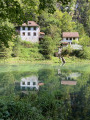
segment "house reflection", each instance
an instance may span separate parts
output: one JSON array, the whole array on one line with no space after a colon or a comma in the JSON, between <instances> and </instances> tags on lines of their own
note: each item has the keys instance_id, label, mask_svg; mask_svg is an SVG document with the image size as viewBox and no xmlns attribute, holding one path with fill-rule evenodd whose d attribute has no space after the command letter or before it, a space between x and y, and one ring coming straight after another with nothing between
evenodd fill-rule
<instances>
[{"instance_id":1,"label":"house reflection","mask_svg":"<svg viewBox=\"0 0 90 120\"><path fill-rule=\"evenodd\" d=\"M29 76L31 77L22 78L20 84L21 91L22 90L38 90L39 88L39 83L38 85L39 81L38 83L38 77L36 76Z\"/></svg>"},{"instance_id":2,"label":"house reflection","mask_svg":"<svg viewBox=\"0 0 90 120\"><path fill-rule=\"evenodd\" d=\"M58 71L58 75L60 76L61 84L64 85L76 85L77 83L77 81L76 81L78 77L82 76L81 75L81 74L77 72L73 72L68 75L64 73L63 74L59 68Z\"/></svg>"},{"instance_id":3,"label":"house reflection","mask_svg":"<svg viewBox=\"0 0 90 120\"><path fill-rule=\"evenodd\" d=\"M20 89L24 91L25 90L39 90L39 86L43 86L45 84L43 83L38 80L38 76L32 75L32 76L24 78L22 78L19 84L20 88Z\"/></svg>"}]
</instances>

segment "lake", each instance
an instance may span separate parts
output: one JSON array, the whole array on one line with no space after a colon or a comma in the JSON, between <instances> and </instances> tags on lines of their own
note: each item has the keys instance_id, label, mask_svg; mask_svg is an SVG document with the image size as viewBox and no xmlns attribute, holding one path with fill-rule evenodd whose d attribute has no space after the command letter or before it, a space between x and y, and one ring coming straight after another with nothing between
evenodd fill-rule
<instances>
[{"instance_id":1,"label":"lake","mask_svg":"<svg viewBox=\"0 0 90 120\"><path fill-rule=\"evenodd\" d=\"M31 104L31 106L35 107L40 110L40 113L39 117L42 113L43 118L40 119L42 120L46 120L44 119L51 120L90 120L90 64L73 64L69 65L65 64L64 66L57 65L37 64L23 64L19 65L0 65L0 101L2 100L6 102L17 101L19 101L24 100ZM17 118L18 120L23 118Z\"/></svg>"}]
</instances>

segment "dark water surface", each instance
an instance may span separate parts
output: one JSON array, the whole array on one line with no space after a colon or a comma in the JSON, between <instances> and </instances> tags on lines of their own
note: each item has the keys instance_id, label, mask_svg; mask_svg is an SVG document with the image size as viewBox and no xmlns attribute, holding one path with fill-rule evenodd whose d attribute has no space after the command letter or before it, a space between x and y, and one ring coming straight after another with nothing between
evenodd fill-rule
<instances>
[{"instance_id":1,"label":"dark water surface","mask_svg":"<svg viewBox=\"0 0 90 120\"><path fill-rule=\"evenodd\" d=\"M38 94L40 98L41 97L40 94L47 92L48 95L55 94L57 90L56 100L57 98L57 102L60 98L62 103L63 108L60 112L60 116L62 112L62 114L69 114L74 117L67 116L69 120L72 118L76 120L90 120L90 64L83 64L85 65L80 64L74 65L76 64L60 66L59 65L55 66L50 65L32 64L33 65L27 64L23 64L25 65L1 65L0 68L0 99L4 99L21 96L22 97L29 94L34 93ZM65 118L61 119L64 120ZM49 99L47 98L46 98L47 100ZM62 99L61 97L62 95Z\"/></svg>"}]
</instances>

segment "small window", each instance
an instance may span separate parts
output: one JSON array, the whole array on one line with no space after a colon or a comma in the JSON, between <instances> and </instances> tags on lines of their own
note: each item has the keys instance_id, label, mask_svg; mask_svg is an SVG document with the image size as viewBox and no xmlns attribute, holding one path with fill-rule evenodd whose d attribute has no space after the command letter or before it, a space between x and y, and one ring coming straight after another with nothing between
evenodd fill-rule
<instances>
[{"instance_id":1,"label":"small window","mask_svg":"<svg viewBox=\"0 0 90 120\"><path fill-rule=\"evenodd\" d=\"M65 39L68 40L68 38Z\"/></svg>"},{"instance_id":2,"label":"small window","mask_svg":"<svg viewBox=\"0 0 90 120\"><path fill-rule=\"evenodd\" d=\"M31 35L29 31L28 34L29 37Z\"/></svg>"},{"instance_id":3,"label":"small window","mask_svg":"<svg viewBox=\"0 0 90 120\"><path fill-rule=\"evenodd\" d=\"M25 27L22 27L22 30L25 30Z\"/></svg>"},{"instance_id":4,"label":"small window","mask_svg":"<svg viewBox=\"0 0 90 120\"><path fill-rule=\"evenodd\" d=\"M69 39L72 40L72 38Z\"/></svg>"},{"instance_id":5,"label":"small window","mask_svg":"<svg viewBox=\"0 0 90 120\"><path fill-rule=\"evenodd\" d=\"M30 82L27 82L27 85L30 85Z\"/></svg>"},{"instance_id":6,"label":"small window","mask_svg":"<svg viewBox=\"0 0 90 120\"><path fill-rule=\"evenodd\" d=\"M33 35L36 36L36 32L34 32Z\"/></svg>"},{"instance_id":7,"label":"small window","mask_svg":"<svg viewBox=\"0 0 90 120\"><path fill-rule=\"evenodd\" d=\"M36 30L36 27L34 27L34 30Z\"/></svg>"},{"instance_id":8,"label":"small window","mask_svg":"<svg viewBox=\"0 0 90 120\"><path fill-rule=\"evenodd\" d=\"M36 82L33 82L33 85L36 85Z\"/></svg>"},{"instance_id":9,"label":"small window","mask_svg":"<svg viewBox=\"0 0 90 120\"><path fill-rule=\"evenodd\" d=\"M23 32L22 35L25 36L25 32Z\"/></svg>"},{"instance_id":10,"label":"small window","mask_svg":"<svg viewBox=\"0 0 90 120\"><path fill-rule=\"evenodd\" d=\"M25 85L25 82L22 82L22 85Z\"/></svg>"},{"instance_id":11,"label":"small window","mask_svg":"<svg viewBox=\"0 0 90 120\"><path fill-rule=\"evenodd\" d=\"M75 40L75 38L72 39Z\"/></svg>"},{"instance_id":12,"label":"small window","mask_svg":"<svg viewBox=\"0 0 90 120\"><path fill-rule=\"evenodd\" d=\"M28 30L31 30L31 27L28 27Z\"/></svg>"}]
</instances>

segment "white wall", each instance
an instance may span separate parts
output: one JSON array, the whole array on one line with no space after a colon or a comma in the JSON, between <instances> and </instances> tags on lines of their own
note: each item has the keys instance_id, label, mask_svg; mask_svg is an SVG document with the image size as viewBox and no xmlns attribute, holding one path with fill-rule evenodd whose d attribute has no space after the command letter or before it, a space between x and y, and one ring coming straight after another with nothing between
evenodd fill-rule
<instances>
[{"instance_id":1,"label":"white wall","mask_svg":"<svg viewBox=\"0 0 90 120\"><path fill-rule=\"evenodd\" d=\"M20 35L22 40L25 41L29 41L34 43L39 42L39 40L40 28L38 27L37 26L35 31L33 26L32 28L31 26L31 30L28 30L28 27L25 27L25 30L22 29L22 27L20 27ZM28 33L29 31L31 35L29 36L28 37ZM36 32L36 36L33 35L34 32ZM23 32L25 32L25 36L23 36Z\"/></svg>"},{"instance_id":2,"label":"white wall","mask_svg":"<svg viewBox=\"0 0 90 120\"><path fill-rule=\"evenodd\" d=\"M69 37L68 40L65 38L64 39L63 37L62 42L69 42L71 45L72 41L73 39L74 41L73 37L71 41ZM78 38L76 38L74 39L78 41Z\"/></svg>"}]
</instances>

